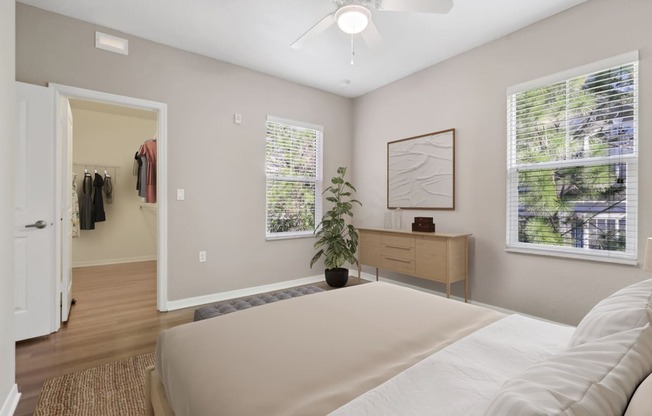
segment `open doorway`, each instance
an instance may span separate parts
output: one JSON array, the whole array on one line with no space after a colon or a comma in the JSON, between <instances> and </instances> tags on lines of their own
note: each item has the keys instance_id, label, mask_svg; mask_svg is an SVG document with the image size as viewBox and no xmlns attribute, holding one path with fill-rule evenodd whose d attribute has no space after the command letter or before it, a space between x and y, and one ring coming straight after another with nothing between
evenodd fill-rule
<instances>
[{"instance_id":1,"label":"open doorway","mask_svg":"<svg viewBox=\"0 0 652 416\"><path fill-rule=\"evenodd\" d=\"M61 196L57 209L63 217L56 231L55 241L60 241L56 258L60 261L56 268L61 272L57 291L61 294L61 319L66 320L74 294L73 267L87 267L153 261L156 275L157 310L167 311L167 129L167 109L166 104L50 83L55 92L55 109L57 117L57 194ZM156 184L154 197L141 198L136 188L138 170L134 176L134 157L144 144L153 140L156 150ZM104 221L95 221L92 227L77 227L72 216L82 212L83 197L91 185L101 193L104 212ZM73 206L73 182L80 202L79 211ZM107 179L111 181L112 189L96 187ZM83 181L88 174L91 181ZM111 195L107 201L107 191Z\"/></svg>"},{"instance_id":2,"label":"open doorway","mask_svg":"<svg viewBox=\"0 0 652 416\"><path fill-rule=\"evenodd\" d=\"M138 269L146 271L155 284L157 255L157 196L155 179L157 148L157 112L148 110L70 98L72 137L72 166L68 167L72 172L72 226L70 234L71 244L72 279L71 302L78 277L91 274L122 273L121 270Z\"/></svg>"}]
</instances>

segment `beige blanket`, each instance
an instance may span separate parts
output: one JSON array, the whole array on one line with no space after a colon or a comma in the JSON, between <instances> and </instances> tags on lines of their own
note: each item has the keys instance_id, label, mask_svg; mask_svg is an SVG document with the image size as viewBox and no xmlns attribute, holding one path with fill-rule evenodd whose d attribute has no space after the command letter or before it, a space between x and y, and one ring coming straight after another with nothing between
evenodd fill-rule
<instances>
[{"instance_id":1,"label":"beige blanket","mask_svg":"<svg viewBox=\"0 0 652 416\"><path fill-rule=\"evenodd\" d=\"M503 316L497 312L386 283L372 283L287 300L173 328L161 333L157 346L157 367L170 404L177 416L325 415L455 341Z\"/></svg>"}]
</instances>

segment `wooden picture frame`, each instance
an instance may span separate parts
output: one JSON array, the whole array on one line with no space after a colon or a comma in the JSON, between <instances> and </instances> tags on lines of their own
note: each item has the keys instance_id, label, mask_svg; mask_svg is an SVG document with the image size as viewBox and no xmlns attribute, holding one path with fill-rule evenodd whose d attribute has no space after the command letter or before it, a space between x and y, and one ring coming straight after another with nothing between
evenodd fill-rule
<instances>
[{"instance_id":1,"label":"wooden picture frame","mask_svg":"<svg viewBox=\"0 0 652 416\"><path fill-rule=\"evenodd\" d=\"M387 144L387 208L453 210L455 209L455 128L389 142Z\"/></svg>"}]
</instances>

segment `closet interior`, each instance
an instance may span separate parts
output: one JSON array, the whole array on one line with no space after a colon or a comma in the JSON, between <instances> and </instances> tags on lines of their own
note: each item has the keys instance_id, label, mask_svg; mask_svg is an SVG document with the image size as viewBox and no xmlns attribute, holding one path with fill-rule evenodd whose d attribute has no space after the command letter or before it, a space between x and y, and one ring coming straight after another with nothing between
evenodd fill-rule
<instances>
[{"instance_id":1,"label":"closet interior","mask_svg":"<svg viewBox=\"0 0 652 416\"><path fill-rule=\"evenodd\" d=\"M156 160L157 112L82 100L70 99L73 124L72 144L73 200L72 268L157 260Z\"/></svg>"}]
</instances>

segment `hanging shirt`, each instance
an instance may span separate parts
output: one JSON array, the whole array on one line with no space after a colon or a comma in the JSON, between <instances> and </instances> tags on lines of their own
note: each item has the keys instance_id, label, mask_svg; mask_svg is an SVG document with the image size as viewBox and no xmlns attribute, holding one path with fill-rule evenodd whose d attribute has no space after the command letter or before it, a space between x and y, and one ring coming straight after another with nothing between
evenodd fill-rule
<instances>
[{"instance_id":1,"label":"hanging shirt","mask_svg":"<svg viewBox=\"0 0 652 416\"><path fill-rule=\"evenodd\" d=\"M95 222L101 222L106 220L104 208L102 192L102 188L104 184L104 181L101 175L95 172L95 177L93 183L94 188L93 199L93 218Z\"/></svg>"},{"instance_id":2,"label":"hanging shirt","mask_svg":"<svg viewBox=\"0 0 652 416\"><path fill-rule=\"evenodd\" d=\"M133 175L136 176L137 180L136 185L136 190L140 192L141 186L141 173L142 165L143 163L139 153L140 153L140 147L139 150L135 153L134 160L133 171Z\"/></svg>"},{"instance_id":3,"label":"hanging shirt","mask_svg":"<svg viewBox=\"0 0 652 416\"><path fill-rule=\"evenodd\" d=\"M139 180L140 186L138 189L138 193L139 197L146 198L147 190L147 160L146 156L142 155L139 157L141 161L141 165L139 168Z\"/></svg>"},{"instance_id":4,"label":"hanging shirt","mask_svg":"<svg viewBox=\"0 0 652 416\"><path fill-rule=\"evenodd\" d=\"M85 173L84 176L82 186L82 194L80 200L80 230L90 230L95 229L93 213L93 204L92 197L93 181L92 177L89 173Z\"/></svg>"},{"instance_id":5,"label":"hanging shirt","mask_svg":"<svg viewBox=\"0 0 652 416\"><path fill-rule=\"evenodd\" d=\"M113 188L111 176L105 173L104 180L103 190L106 201L107 204L111 204L113 201Z\"/></svg>"},{"instance_id":6,"label":"hanging shirt","mask_svg":"<svg viewBox=\"0 0 652 416\"><path fill-rule=\"evenodd\" d=\"M146 197L146 203L156 203L157 198L156 187L157 155L157 142L154 140L148 140L142 145L140 155L147 157Z\"/></svg>"}]
</instances>

